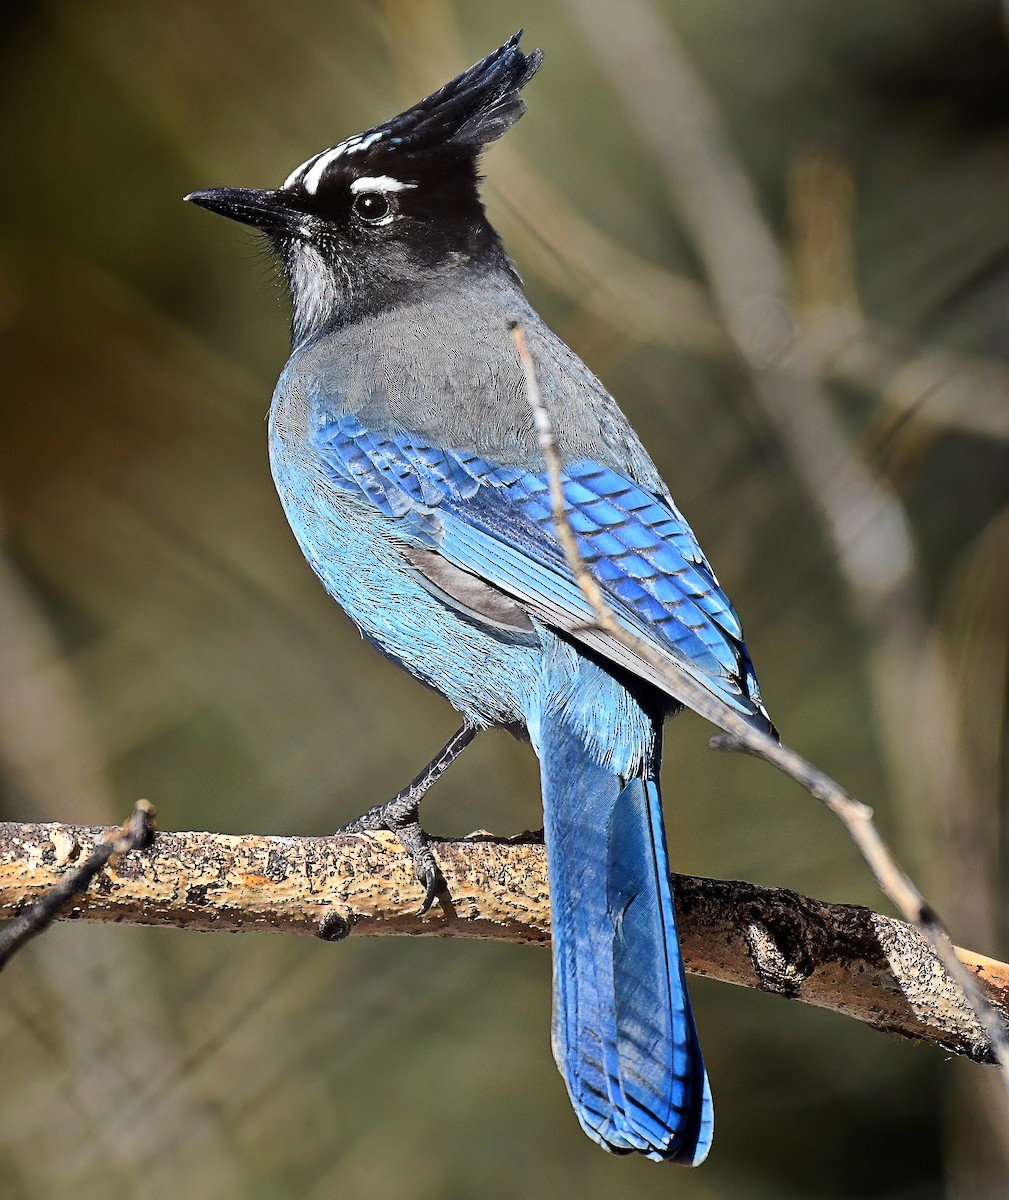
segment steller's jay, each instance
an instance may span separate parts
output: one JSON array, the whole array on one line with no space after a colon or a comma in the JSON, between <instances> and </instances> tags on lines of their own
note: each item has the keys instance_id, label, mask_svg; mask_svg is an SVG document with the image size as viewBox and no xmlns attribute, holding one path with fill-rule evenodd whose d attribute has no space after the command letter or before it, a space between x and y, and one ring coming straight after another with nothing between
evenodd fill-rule
<instances>
[{"instance_id":1,"label":"steller's jay","mask_svg":"<svg viewBox=\"0 0 1009 1200\"><path fill-rule=\"evenodd\" d=\"M586 1134L610 1151L697 1165L709 1151L714 1117L678 947L658 780L663 719L681 708L674 679L688 674L724 706L771 732L736 614L638 437L604 387L532 309L478 198L477 156L524 113L520 91L541 65L541 52L522 53L518 35L408 111L307 160L276 190L217 189L195 192L186 199L263 231L281 258L293 303L293 351L276 388L268 424L272 470L290 525L313 570L366 636L386 655L446 697L465 718L463 729L406 792L348 828L396 828L411 849L430 903L437 877L417 817L418 798L480 728L502 725L528 737L539 756L552 909L554 978L553 1051ZM558 442L568 517L583 556L620 624L661 655L669 669L661 674L597 627L559 547L520 362L510 329L521 324Z\"/></svg>"}]
</instances>

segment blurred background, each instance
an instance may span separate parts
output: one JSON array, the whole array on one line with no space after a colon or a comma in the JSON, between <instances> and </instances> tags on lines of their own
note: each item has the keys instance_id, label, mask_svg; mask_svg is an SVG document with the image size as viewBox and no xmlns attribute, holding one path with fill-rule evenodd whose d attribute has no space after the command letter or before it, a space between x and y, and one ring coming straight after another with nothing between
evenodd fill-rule
<instances>
[{"instance_id":1,"label":"blurred background","mask_svg":"<svg viewBox=\"0 0 1009 1200\"><path fill-rule=\"evenodd\" d=\"M1007 958L1004 824L1009 522L1009 53L1005 12L986 0L891 0L863 6L807 0L546 0L533 4L362 0L52 0L8 12L0 54L4 186L0 192L0 819L119 822L139 795L154 801L163 828L324 834L400 788L456 727L454 713L366 646L312 576L287 529L269 477L264 416L287 349L287 308L271 261L253 235L181 203L186 191L219 184L274 186L309 155L399 111L525 26L547 64L527 93L529 116L484 158L488 207L544 316L607 383L639 430L743 617L768 706L787 740L875 807L881 827L962 945ZM82 925L54 928L0 978L0 1197L122 1198L533 1197L989 1197L1009 1192L1009 1134L990 1071L776 998L695 979L691 988L716 1097L718 1130L710 1162L693 1174L605 1155L581 1136L549 1054L549 955L533 948L471 943L236 937ZM841 828L805 794L757 761L709 752L705 724L688 714L670 729L664 779L674 866L685 872L755 881L888 910ZM540 825L536 766L527 746L486 733L430 797L424 822L434 833L513 832Z\"/></svg>"}]
</instances>

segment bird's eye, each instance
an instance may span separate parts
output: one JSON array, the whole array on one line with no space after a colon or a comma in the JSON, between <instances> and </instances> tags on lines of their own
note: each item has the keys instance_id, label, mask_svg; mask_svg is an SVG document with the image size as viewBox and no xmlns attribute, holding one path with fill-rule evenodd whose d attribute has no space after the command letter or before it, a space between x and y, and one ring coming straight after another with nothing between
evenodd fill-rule
<instances>
[{"instance_id":1,"label":"bird's eye","mask_svg":"<svg viewBox=\"0 0 1009 1200\"><path fill-rule=\"evenodd\" d=\"M383 192L363 192L353 197L352 210L357 217L366 223L374 225L386 223L391 220L394 213L394 205L392 199Z\"/></svg>"}]
</instances>

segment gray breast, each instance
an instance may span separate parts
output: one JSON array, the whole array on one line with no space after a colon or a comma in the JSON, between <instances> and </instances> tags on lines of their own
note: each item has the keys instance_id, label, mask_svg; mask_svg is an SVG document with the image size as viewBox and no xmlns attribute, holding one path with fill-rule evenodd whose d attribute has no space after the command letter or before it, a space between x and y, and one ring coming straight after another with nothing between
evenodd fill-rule
<instances>
[{"instance_id":1,"label":"gray breast","mask_svg":"<svg viewBox=\"0 0 1009 1200\"><path fill-rule=\"evenodd\" d=\"M522 324L563 459L589 458L626 473L652 491L666 492L657 471L617 404L579 358L544 325L520 291L508 281L501 285L440 291L331 333L299 351L291 363L291 386L312 392L313 424L352 411L368 426L380 430L406 429L424 436L437 445L473 451L490 460L542 471L544 462L536 440L523 374L509 326L516 319Z\"/></svg>"}]
</instances>

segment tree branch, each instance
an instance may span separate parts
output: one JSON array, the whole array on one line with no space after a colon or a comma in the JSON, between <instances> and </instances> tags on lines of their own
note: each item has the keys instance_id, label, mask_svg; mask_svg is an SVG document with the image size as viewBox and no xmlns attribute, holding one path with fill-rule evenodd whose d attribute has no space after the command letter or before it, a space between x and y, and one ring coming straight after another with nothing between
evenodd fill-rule
<instances>
[{"instance_id":1,"label":"tree branch","mask_svg":"<svg viewBox=\"0 0 1009 1200\"><path fill-rule=\"evenodd\" d=\"M476 834L467 840L434 842L448 892L430 913L419 915L421 890L395 836L382 833L313 838L242 836L202 833L156 833L148 849L121 854L97 873L90 890L62 911L60 919L163 926L204 931L301 933L333 941L349 936L418 935L467 937L536 944L549 942L549 900L545 849L531 834L507 841ZM886 1032L923 1040L979 1062L992 1062L990 1043L956 983L939 968L927 943L913 926L861 907L821 903L787 890L677 875L674 880L680 938L687 969L693 973L794 999L849 1016ZM56 888L74 863L88 859L107 839L107 830L94 826L0 823L0 918L12 917ZM993 1006L1004 1015L1009 1004L1009 966L960 949L959 956Z\"/></svg>"}]
</instances>

